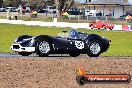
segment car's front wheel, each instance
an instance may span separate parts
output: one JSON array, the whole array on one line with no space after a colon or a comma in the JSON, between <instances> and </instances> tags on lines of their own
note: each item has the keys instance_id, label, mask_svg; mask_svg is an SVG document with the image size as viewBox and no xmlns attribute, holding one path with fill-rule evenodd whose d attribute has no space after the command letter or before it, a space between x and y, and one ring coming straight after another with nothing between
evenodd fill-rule
<instances>
[{"instance_id":1,"label":"car's front wheel","mask_svg":"<svg viewBox=\"0 0 132 88\"><path fill-rule=\"evenodd\" d=\"M100 42L97 40L93 40L89 42L88 47L87 55L90 57L98 57L101 53L101 46L102 46Z\"/></svg>"},{"instance_id":2,"label":"car's front wheel","mask_svg":"<svg viewBox=\"0 0 132 88\"><path fill-rule=\"evenodd\" d=\"M88 27L92 27L90 28L93 29L93 24L92 24Z\"/></svg>"},{"instance_id":3,"label":"car's front wheel","mask_svg":"<svg viewBox=\"0 0 132 88\"><path fill-rule=\"evenodd\" d=\"M21 55L24 56L28 56L32 54L31 52L17 52Z\"/></svg>"},{"instance_id":4,"label":"car's front wheel","mask_svg":"<svg viewBox=\"0 0 132 88\"><path fill-rule=\"evenodd\" d=\"M40 56L40 57L44 57L48 56L51 50L51 44L49 40L46 39L42 39L38 41L36 48L36 54Z\"/></svg>"}]
</instances>

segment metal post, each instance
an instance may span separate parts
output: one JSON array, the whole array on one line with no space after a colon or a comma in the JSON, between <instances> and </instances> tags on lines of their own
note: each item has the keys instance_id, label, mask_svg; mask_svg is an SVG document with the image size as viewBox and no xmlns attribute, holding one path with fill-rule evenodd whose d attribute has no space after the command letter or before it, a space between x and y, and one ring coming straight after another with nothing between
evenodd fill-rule
<instances>
[{"instance_id":1,"label":"metal post","mask_svg":"<svg viewBox=\"0 0 132 88\"><path fill-rule=\"evenodd\" d=\"M88 19L88 14L87 16L87 21Z\"/></svg>"},{"instance_id":2,"label":"metal post","mask_svg":"<svg viewBox=\"0 0 132 88\"><path fill-rule=\"evenodd\" d=\"M78 16L78 20L80 20L80 16Z\"/></svg>"},{"instance_id":3,"label":"metal post","mask_svg":"<svg viewBox=\"0 0 132 88\"><path fill-rule=\"evenodd\" d=\"M7 12L7 19L11 20L10 9L8 9Z\"/></svg>"},{"instance_id":4,"label":"metal post","mask_svg":"<svg viewBox=\"0 0 132 88\"><path fill-rule=\"evenodd\" d=\"M108 17L106 15L106 21L108 21Z\"/></svg>"}]
</instances>

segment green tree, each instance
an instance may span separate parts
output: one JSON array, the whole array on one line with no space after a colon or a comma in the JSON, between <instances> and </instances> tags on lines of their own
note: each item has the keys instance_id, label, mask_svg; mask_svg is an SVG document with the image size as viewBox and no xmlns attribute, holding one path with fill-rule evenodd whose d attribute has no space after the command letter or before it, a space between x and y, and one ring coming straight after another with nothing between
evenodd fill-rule
<instances>
[{"instance_id":1,"label":"green tree","mask_svg":"<svg viewBox=\"0 0 132 88\"><path fill-rule=\"evenodd\" d=\"M62 12L65 12L69 10L74 3L74 0L55 0L56 9L58 10L57 16L58 16L59 19L60 17Z\"/></svg>"},{"instance_id":2,"label":"green tree","mask_svg":"<svg viewBox=\"0 0 132 88\"><path fill-rule=\"evenodd\" d=\"M3 5L3 0L0 0L0 7L4 6Z\"/></svg>"},{"instance_id":3,"label":"green tree","mask_svg":"<svg viewBox=\"0 0 132 88\"><path fill-rule=\"evenodd\" d=\"M4 0L4 5L7 6L16 7L20 5L21 3L22 5L22 0Z\"/></svg>"},{"instance_id":4,"label":"green tree","mask_svg":"<svg viewBox=\"0 0 132 88\"><path fill-rule=\"evenodd\" d=\"M28 6L32 8L30 9L35 9L46 8L48 5L51 6L54 4L54 0L27 0L26 2L26 6Z\"/></svg>"}]
</instances>

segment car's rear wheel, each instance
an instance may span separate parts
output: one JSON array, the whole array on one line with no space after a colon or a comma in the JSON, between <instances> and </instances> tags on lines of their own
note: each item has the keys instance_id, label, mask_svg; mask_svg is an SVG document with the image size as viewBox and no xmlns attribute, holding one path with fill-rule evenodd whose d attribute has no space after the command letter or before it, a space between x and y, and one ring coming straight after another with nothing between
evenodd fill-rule
<instances>
[{"instance_id":1,"label":"car's rear wheel","mask_svg":"<svg viewBox=\"0 0 132 88\"><path fill-rule=\"evenodd\" d=\"M69 53L70 56L75 57L79 56L81 54L79 53Z\"/></svg>"},{"instance_id":2,"label":"car's rear wheel","mask_svg":"<svg viewBox=\"0 0 132 88\"><path fill-rule=\"evenodd\" d=\"M101 53L101 47L102 47L101 43L97 40L93 40L89 42L88 47L87 55L90 57L98 57Z\"/></svg>"},{"instance_id":3,"label":"car's rear wheel","mask_svg":"<svg viewBox=\"0 0 132 88\"><path fill-rule=\"evenodd\" d=\"M31 52L17 52L21 55L24 56L28 56L32 54Z\"/></svg>"},{"instance_id":4,"label":"car's rear wheel","mask_svg":"<svg viewBox=\"0 0 132 88\"><path fill-rule=\"evenodd\" d=\"M114 28L109 28L111 30Z\"/></svg>"},{"instance_id":5,"label":"car's rear wheel","mask_svg":"<svg viewBox=\"0 0 132 88\"><path fill-rule=\"evenodd\" d=\"M40 57L44 57L48 56L51 51L51 44L49 40L46 39L42 39L38 41L36 48L36 54L40 56Z\"/></svg>"}]
</instances>

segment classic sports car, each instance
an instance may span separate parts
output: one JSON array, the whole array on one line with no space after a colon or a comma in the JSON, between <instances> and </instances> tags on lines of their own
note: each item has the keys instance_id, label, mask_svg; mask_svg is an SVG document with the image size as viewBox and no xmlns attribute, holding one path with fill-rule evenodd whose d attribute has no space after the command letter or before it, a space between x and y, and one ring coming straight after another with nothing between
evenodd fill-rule
<instances>
[{"instance_id":1,"label":"classic sports car","mask_svg":"<svg viewBox=\"0 0 132 88\"><path fill-rule=\"evenodd\" d=\"M96 34L89 34L78 32L75 30L71 30L70 32L64 31L58 34L59 35L54 37L47 35L31 36L27 35L23 35L17 38L13 44L12 43L11 49L12 51L16 51L17 52L21 55L23 56L27 56L35 52L35 53L41 57L48 56L50 54L68 54L73 57L79 56L81 54L86 54L91 57L96 57L100 55L101 53L106 52L109 47L111 41L106 38L100 36Z\"/></svg>"},{"instance_id":2,"label":"classic sports car","mask_svg":"<svg viewBox=\"0 0 132 88\"><path fill-rule=\"evenodd\" d=\"M89 24L89 27L91 27L91 29L95 28L102 29L100 28L104 29L108 29L107 28L111 30L114 28L114 24L108 23L109 22L97 21L95 22L93 22Z\"/></svg>"}]
</instances>

